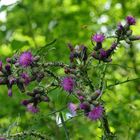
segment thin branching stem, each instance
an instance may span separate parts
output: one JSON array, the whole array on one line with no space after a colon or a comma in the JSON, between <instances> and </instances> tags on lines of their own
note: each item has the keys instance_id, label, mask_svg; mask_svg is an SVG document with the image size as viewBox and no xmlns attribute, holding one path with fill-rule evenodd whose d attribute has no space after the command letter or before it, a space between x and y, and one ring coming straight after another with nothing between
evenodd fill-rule
<instances>
[{"instance_id":1,"label":"thin branching stem","mask_svg":"<svg viewBox=\"0 0 140 140\"><path fill-rule=\"evenodd\" d=\"M129 82L140 80L140 77L132 79L128 79L124 81L115 83L115 84L108 85L106 88L108 89L113 87L119 85Z\"/></svg>"},{"instance_id":2,"label":"thin branching stem","mask_svg":"<svg viewBox=\"0 0 140 140\"><path fill-rule=\"evenodd\" d=\"M15 134L11 134L6 138L14 138L19 137L17 138L22 137L32 136L40 138L42 140L50 140L48 138L40 133L32 131L30 132L23 131L25 132L20 132Z\"/></svg>"},{"instance_id":3,"label":"thin branching stem","mask_svg":"<svg viewBox=\"0 0 140 140\"><path fill-rule=\"evenodd\" d=\"M66 126L62 113L60 111L60 117L62 125L63 125L66 137L66 140L70 140L69 133Z\"/></svg>"}]
</instances>

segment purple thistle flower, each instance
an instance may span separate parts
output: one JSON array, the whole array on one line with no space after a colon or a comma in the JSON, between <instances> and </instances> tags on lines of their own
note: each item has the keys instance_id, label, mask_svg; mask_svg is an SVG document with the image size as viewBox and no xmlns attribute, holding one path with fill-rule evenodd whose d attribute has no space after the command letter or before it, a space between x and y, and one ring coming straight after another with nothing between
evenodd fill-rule
<instances>
[{"instance_id":1,"label":"purple thistle flower","mask_svg":"<svg viewBox=\"0 0 140 140\"><path fill-rule=\"evenodd\" d=\"M9 84L12 85L16 82L16 78L12 77L11 75L9 78Z\"/></svg>"},{"instance_id":2,"label":"purple thistle flower","mask_svg":"<svg viewBox=\"0 0 140 140\"><path fill-rule=\"evenodd\" d=\"M92 40L98 43L102 43L104 41L105 37L103 34L94 34L96 35L92 36Z\"/></svg>"},{"instance_id":3,"label":"purple thistle flower","mask_svg":"<svg viewBox=\"0 0 140 140\"><path fill-rule=\"evenodd\" d=\"M81 96L79 95L81 95L81 91L79 90L76 91L77 95Z\"/></svg>"},{"instance_id":4,"label":"purple thistle flower","mask_svg":"<svg viewBox=\"0 0 140 140\"><path fill-rule=\"evenodd\" d=\"M0 72L2 69L2 65L3 65L2 61L0 61Z\"/></svg>"},{"instance_id":5,"label":"purple thistle flower","mask_svg":"<svg viewBox=\"0 0 140 140\"><path fill-rule=\"evenodd\" d=\"M79 106L80 109L84 111L85 116L88 116L88 114L90 111L90 104L88 103L81 103Z\"/></svg>"},{"instance_id":6,"label":"purple thistle flower","mask_svg":"<svg viewBox=\"0 0 140 140\"><path fill-rule=\"evenodd\" d=\"M104 49L100 49L100 57L102 58L106 58L107 57L107 53Z\"/></svg>"},{"instance_id":7,"label":"purple thistle flower","mask_svg":"<svg viewBox=\"0 0 140 140\"><path fill-rule=\"evenodd\" d=\"M131 16L127 16L126 18L126 22L130 25L135 25L136 23L136 22L135 18Z\"/></svg>"},{"instance_id":8,"label":"purple thistle flower","mask_svg":"<svg viewBox=\"0 0 140 140\"><path fill-rule=\"evenodd\" d=\"M79 107L81 108L79 109L85 110L89 110L90 109L90 105L87 103L81 103Z\"/></svg>"},{"instance_id":9,"label":"purple thistle flower","mask_svg":"<svg viewBox=\"0 0 140 140\"><path fill-rule=\"evenodd\" d=\"M107 52L107 56L108 58L111 54L111 53L115 52L114 51L117 47L117 43L114 42L111 46L106 52Z\"/></svg>"},{"instance_id":10,"label":"purple thistle flower","mask_svg":"<svg viewBox=\"0 0 140 140\"><path fill-rule=\"evenodd\" d=\"M39 112L39 109L36 107L31 103L27 105L27 110L30 112L35 113Z\"/></svg>"},{"instance_id":11,"label":"purple thistle flower","mask_svg":"<svg viewBox=\"0 0 140 140\"><path fill-rule=\"evenodd\" d=\"M20 103L25 106L26 106L30 103L29 100L24 100Z\"/></svg>"},{"instance_id":12,"label":"purple thistle flower","mask_svg":"<svg viewBox=\"0 0 140 140\"><path fill-rule=\"evenodd\" d=\"M118 30L121 31L122 31L124 27L123 26L120 22L118 25Z\"/></svg>"},{"instance_id":13,"label":"purple thistle flower","mask_svg":"<svg viewBox=\"0 0 140 140\"><path fill-rule=\"evenodd\" d=\"M114 50L116 49L117 45L118 44L114 42L111 46L111 49Z\"/></svg>"},{"instance_id":14,"label":"purple thistle flower","mask_svg":"<svg viewBox=\"0 0 140 140\"><path fill-rule=\"evenodd\" d=\"M12 88L8 89L8 96L11 97L12 95L12 89L10 89Z\"/></svg>"},{"instance_id":15,"label":"purple thistle flower","mask_svg":"<svg viewBox=\"0 0 140 140\"><path fill-rule=\"evenodd\" d=\"M74 87L75 82L74 81L72 77L67 77L63 78L63 79L61 84L64 90L69 92L73 92L72 91Z\"/></svg>"},{"instance_id":16,"label":"purple thistle flower","mask_svg":"<svg viewBox=\"0 0 140 140\"><path fill-rule=\"evenodd\" d=\"M22 73L21 76L24 80L25 85L28 85L30 83L31 79L27 73Z\"/></svg>"},{"instance_id":17,"label":"purple thistle flower","mask_svg":"<svg viewBox=\"0 0 140 140\"><path fill-rule=\"evenodd\" d=\"M31 52L27 51L28 52L24 52L20 55L19 60L19 64L24 67L27 67L31 65L33 61L33 57Z\"/></svg>"},{"instance_id":18,"label":"purple thistle flower","mask_svg":"<svg viewBox=\"0 0 140 140\"><path fill-rule=\"evenodd\" d=\"M11 61L11 58L7 58L6 61L8 63L12 62Z\"/></svg>"},{"instance_id":19,"label":"purple thistle flower","mask_svg":"<svg viewBox=\"0 0 140 140\"><path fill-rule=\"evenodd\" d=\"M74 56L75 58L74 53L75 52L71 52L70 55L69 59L70 57L70 62L73 62L74 60Z\"/></svg>"},{"instance_id":20,"label":"purple thistle flower","mask_svg":"<svg viewBox=\"0 0 140 140\"><path fill-rule=\"evenodd\" d=\"M72 53L74 49L75 48L71 45L73 44L68 43L68 48L69 48Z\"/></svg>"},{"instance_id":21,"label":"purple thistle flower","mask_svg":"<svg viewBox=\"0 0 140 140\"><path fill-rule=\"evenodd\" d=\"M11 65L10 64L6 64L5 67L5 68L9 73L11 70Z\"/></svg>"},{"instance_id":22,"label":"purple thistle flower","mask_svg":"<svg viewBox=\"0 0 140 140\"><path fill-rule=\"evenodd\" d=\"M78 97L81 102L85 101L84 100L84 96L80 96Z\"/></svg>"},{"instance_id":23,"label":"purple thistle flower","mask_svg":"<svg viewBox=\"0 0 140 140\"><path fill-rule=\"evenodd\" d=\"M103 107L100 105L99 105L95 107L89 112L88 117L92 120L96 120L101 118L103 114Z\"/></svg>"},{"instance_id":24,"label":"purple thistle flower","mask_svg":"<svg viewBox=\"0 0 140 140\"><path fill-rule=\"evenodd\" d=\"M68 106L69 109L72 115L75 116L76 115L77 105L73 103L69 103Z\"/></svg>"}]
</instances>

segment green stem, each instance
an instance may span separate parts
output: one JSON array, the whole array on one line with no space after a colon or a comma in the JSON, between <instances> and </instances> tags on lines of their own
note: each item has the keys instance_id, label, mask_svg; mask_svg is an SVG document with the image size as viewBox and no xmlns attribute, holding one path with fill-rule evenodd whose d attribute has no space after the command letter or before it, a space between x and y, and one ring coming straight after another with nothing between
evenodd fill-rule
<instances>
[{"instance_id":1,"label":"green stem","mask_svg":"<svg viewBox=\"0 0 140 140\"><path fill-rule=\"evenodd\" d=\"M118 82L114 84L109 85L106 87L107 89L115 86L129 82L133 81L140 80L140 76L139 78L130 79L129 81L129 79L121 82Z\"/></svg>"},{"instance_id":2,"label":"green stem","mask_svg":"<svg viewBox=\"0 0 140 140\"><path fill-rule=\"evenodd\" d=\"M62 113L60 111L60 117L62 124L63 125L66 137L66 140L70 140L68 131L64 120L63 117Z\"/></svg>"},{"instance_id":3,"label":"green stem","mask_svg":"<svg viewBox=\"0 0 140 140\"><path fill-rule=\"evenodd\" d=\"M65 68L66 67L70 67L68 65L62 62L50 62L46 63L42 66L47 67L52 66Z\"/></svg>"},{"instance_id":4,"label":"green stem","mask_svg":"<svg viewBox=\"0 0 140 140\"><path fill-rule=\"evenodd\" d=\"M46 138L47 137L39 133L31 131L32 132L20 132L15 134L11 134L6 138L12 138L10 137L14 138L17 137L20 138L18 137L28 136L32 136L40 138L42 140L48 140L50 139Z\"/></svg>"},{"instance_id":5,"label":"green stem","mask_svg":"<svg viewBox=\"0 0 140 140\"><path fill-rule=\"evenodd\" d=\"M106 113L104 110L103 116L101 120L102 125L104 133L103 138L102 136L102 140L112 140L116 137L115 136L111 131L109 127L109 125Z\"/></svg>"}]
</instances>

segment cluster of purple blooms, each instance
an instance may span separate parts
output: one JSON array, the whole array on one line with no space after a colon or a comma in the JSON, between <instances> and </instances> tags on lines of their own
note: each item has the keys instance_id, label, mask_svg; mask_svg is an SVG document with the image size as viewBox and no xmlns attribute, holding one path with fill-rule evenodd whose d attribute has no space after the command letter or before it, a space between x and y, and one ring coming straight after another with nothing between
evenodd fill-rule
<instances>
[{"instance_id":1,"label":"cluster of purple blooms","mask_svg":"<svg viewBox=\"0 0 140 140\"><path fill-rule=\"evenodd\" d=\"M13 85L17 85L17 86L21 92L25 92L31 98L26 99L21 102L30 112L35 113L39 112L38 104L42 102L49 102L50 100L45 90L45 88L41 87L36 87L31 91L27 91L26 88L30 83L36 81L40 83L45 77L47 72L54 78L56 78L58 83L57 86L63 88L63 90L67 92L71 95L71 94L75 94L80 103L76 104L71 102L67 105L74 116L76 115L78 111L82 111L85 115L92 120L96 120L101 119L104 113L104 109L102 104L97 100L102 96L101 88L93 89L90 95L85 94L84 89L79 89L80 85L78 84L83 84L82 87L86 86L90 84L84 76L85 68L86 67L88 58L90 58L105 62L111 62L111 56L121 40L125 40L128 44L135 40L139 40L140 37L132 35L132 31L130 28L131 25L135 25L136 21L131 15L126 18L126 25L119 24L115 34L115 40L112 44L110 48L106 50L103 47L103 43L106 38L104 34L96 34L92 36L91 40L95 43L94 48L92 52L88 54L88 50L86 46L82 45L78 45L75 47L70 44L68 46L70 50L70 63L67 67L63 67L66 75L64 78L57 78L53 73L46 69L44 63L40 62L40 56L35 56L29 51L24 52L17 56L17 54L10 58L7 58L5 66L0 60L0 85L6 85L8 88L8 95L12 97L12 89ZM84 82L79 83L80 80ZM87 85L84 85L85 81ZM53 66L55 67L55 63ZM59 65L62 66L64 65Z\"/></svg>"},{"instance_id":2,"label":"cluster of purple blooms","mask_svg":"<svg viewBox=\"0 0 140 140\"><path fill-rule=\"evenodd\" d=\"M15 55L11 58L7 58L6 60L7 64L4 65L0 60L0 70L1 74L0 83L2 85L7 85L8 89L8 96L12 97L12 89L13 85L17 85L17 86L21 92L25 92L28 85L30 83L34 81L40 82L44 77L44 76L45 75L40 72L33 70L38 66L39 56L33 57L32 53L29 51L27 51L22 53L19 56ZM39 88L36 88L32 91L34 92L27 92L27 95L30 96L31 99L26 99L21 102L22 104L23 105L27 107L27 110L33 113L37 113L39 110L37 106L39 102L45 101L43 102L48 102L49 100L48 96L43 93L45 93L44 90L43 90ZM28 68L30 68L30 72L28 72ZM14 72L18 71L17 72L17 73Z\"/></svg>"},{"instance_id":3,"label":"cluster of purple blooms","mask_svg":"<svg viewBox=\"0 0 140 140\"><path fill-rule=\"evenodd\" d=\"M77 91L76 93L78 98L80 102L80 104L78 105L73 103L69 103L68 106L69 109L72 115L75 116L77 111L79 110L83 110L85 115L86 116L90 118L92 120L97 120L101 118L103 114L104 109L103 109L102 105L101 105L97 103L98 104L93 104L92 99L93 101L93 97L94 99L94 100L98 98L96 97L99 97L101 93L101 91L100 90L96 90L94 94L94 96L95 97L91 96L91 100L88 101L87 102L86 97L81 91ZM64 90L70 93L74 90L75 81L74 80L72 77L65 77L62 82L62 86Z\"/></svg>"},{"instance_id":4,"label":"cluster of purple blooms","mask_svg":"<svg viewBox=\"0 0 140 140\"><path fill-rule=\"evenodd\" d=\"M83 46L85 45L76 46L75 48L70 44L68 44L68 46L70 50L70 55L71 69L69 69L65 70L65 73L71 75L69 74L73 74L73 70L76 70L76 64L75 60L78 59L85 64L85 63L89 56L91 56L96 59L100 61L106 62L110 62L112 60L111 57L117 47L122 40L123 40L130 44L131 42L135 40L139 40L140 38L139 36L134 36L132 35L132 31L130 28L131 25L135 25L136 21L132 16L127 16L126 19L126 24L123 26L120 22L119 24L115 34L117 34L115 36L116 40L114 41L109 49L105 50L103 47L103 43L105 39L105 35L103 34L96 34L92 36L91 40L97 44L95 46L94 44L94 49L92 53L88 55L87 52L87 47ZM85 116L86 116L92 120L96 120L101 119L104 113L104 109L101 103L97 102L95 102L101 95L102 94L100 90L95 90L93 94L93 95L90 96L90 100L88 96L87 98L83 91L78 91L76 95L79 98L77 99L81 102L79 104L69 103L68 106L71 113L71 114L75 116L77 111L82 110L84 111ZM75 95L75 85L79 86L78 85L73 77L68 76L64 78L61 85L62 85L63 89L68 92L71 93L73 92Z\"/></svg>"},{"instance_id":5,"label":"cluster of purple blooms","mask_svg":"<svg viewBox=\"0 0 140 140\"><path fill-rule=\"evenodd\" d=\"M135 25L136 21L132 16L127 16L126 19L126 24L123 26L120 22L118 25L118 29L116 31L116 36L113 36L117 38L116 41L113 42L110 48L106 50L103 47L102 49L102 44L105 39L105 38L104 34L96 34L92 36L92 41L97 43L96 44L94 50L96 50L92 53L92 57L95 57L93 58L100 60L98 61L110 62L111 60L111 56L114 51L119 44L119 41L124 40L128 43L131 43L131 41L138 40L140 39L140 37L138 36L133 36L132 34L132 30L130 28L131 25Z\"/></svg>"}]
</instances>

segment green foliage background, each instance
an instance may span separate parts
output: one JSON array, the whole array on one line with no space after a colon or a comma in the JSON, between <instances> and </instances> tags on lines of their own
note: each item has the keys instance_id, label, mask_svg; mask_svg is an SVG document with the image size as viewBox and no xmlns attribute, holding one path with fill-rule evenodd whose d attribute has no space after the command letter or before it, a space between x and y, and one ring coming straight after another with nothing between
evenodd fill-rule
<instances>
[{"instance_id":1,"label":"green foliage background","mask_svg":"<svg viewBox=\"0 0 140 140\"><path fill-rule=\"evenodd\" d=\"M92 34L97 32L103 32L108 35L112 34L118 22L123 21L127 15L133 15L137 20L136 26L132 27L134 31L134 34L140 34L140 21L139 17L140 9L140 0L73 0L23 0L19 3L6 6L4 5L0 7L0 15L2 12L6 14L6 20L0 18L0 59L3 60L7 57L9 57L17 51L22 51L30 49L36 52L36 49L45 45L56 39L56 42L52 45L44 49L41 55L44 55L45 61L63 61L67 63L69 62L69 51L66 44L70 42L73 44L85 44L89 49L92 49L92 45L90 39ZM41 104L41 111L38 115L33 115L27 112L24 107L20 105L20 101L26 98L25 94L21 94L15 86L13 98L7 97L7 89L5 86L1 86L0 91L0 130L1 134L6 133L15 133L17 132L34 130L48 136L50 140L65 140L65 135L63 127L57 125L55 118L58 114L47 115L53 111L62 108L67 103L66 94L61 89L52 91L51 98L55 101L49 105ZM140 89L139 80L138 80L124 84L122 84L106 90L105 95L103 96L111 130L117 134L117 140L140 140ZM113 60L110 66L107 70L106 80L110 81L106 84L112 84L116 81L123 81L123 80L140 77L139 67L140 61L140 42L134 44L133 48L131 49L125 44L120 46L116 51L116 52L113 56ZM83 116L80 116L67 121L66 124L70 134L71 140L99 140L103 132L100 130L100 122L92 122ZM104 46L109 47L111 41L108 41ZM57 72L62 75L62 69ZM95 67L92 68L93 72L97 70ZM64 115L69 111L66 108ZM23 139L36 139L28 137ZM96 77L92 78L96 81Z\"/></svg>"}]
</instances>

